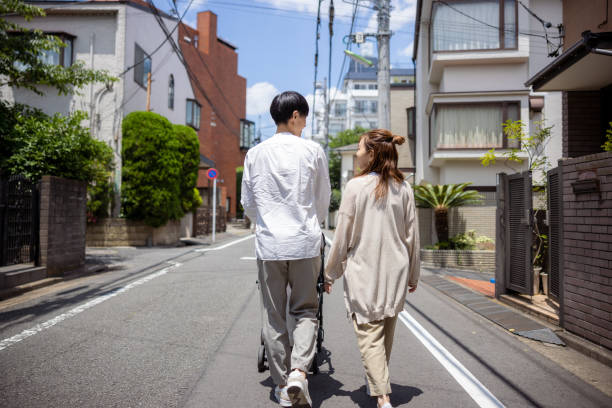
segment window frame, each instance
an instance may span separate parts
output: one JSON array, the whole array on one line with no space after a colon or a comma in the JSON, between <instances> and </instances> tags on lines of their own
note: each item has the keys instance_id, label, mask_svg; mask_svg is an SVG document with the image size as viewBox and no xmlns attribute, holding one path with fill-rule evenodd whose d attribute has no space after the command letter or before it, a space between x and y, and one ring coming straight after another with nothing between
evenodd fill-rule
<instances>
[{"instance_id":1,"label":"window frame","mask_svg":"<svg viewBox=\"0 0 612 408\"><path fill-rule=\"evenodd\" d=\"M505 39L505 0L497 0L499 7L498 34L500 47L496 48L467 49L463 50L433 50L432 44L433 42L433 29L434 25L433 16L433 9L437 2L432 2L430 8L431 23L429 26L429 35L428 44L430 59L430 66L431 64L432 56L437 53L459 53L472 52L495 51L517 51L519 46L518 37L519 26L518 15L518 0L514 0L515 10L515 47L504 47ZM462 0L446 0L447 3L459 2ZM443 6L446 6L442 3Z\"/></svg>"},{"instance_id":2,"label":"window frame","mask_svg":"<svg viewBox=\"0 0 612 408\"><path fill-rule=\"evenodd\" d=\"M416 138L416 110L414 106L406 109L407 117L407 138L411 140L415 140ZM410 123L410 118L412 115L412 126L410 126L411 122Z\"/></svg>"},{"instance_id":3,"label":"window frame","mask_svg":"<svg viewBox=\"0 0 612 408\"><path fill-rule=\"evenodd\" d=\"M248 150L252 145L254 141L255 137L255 133L256 131L254 122L247 119L240 119L240 131L239 148L243 150ZM249 140L248 141L244 138L247 136L247 128L248 130L248 136Z\"/></svg>"},{"instance_id":4,"label":"window frame","mask_svg":"<svg viewBox=\"0 0 612 408\"><path fill-rule=\"evenodd\" d=\"M69 65L65 65L64 62L66 47L60 47L59 52L59 64L57 65L67 68L74 64L74 41L77 37L73 35L65 32L43 32L47 35L51 35L59 38L62 42L66 43L70 42L70 61Z\"/></svg>"},{"instance_id":5,"label":"window frame","mask_svg":"<svg viewBox=\"0 0 612 408\"><path fill-rule=\"evenodd\" d=\"M168 82L168 108L172 110L174 110L175 92L175 86L174 75L170 74Z\"/></svg>"},{"instance_id":6,"label":"window frame","mask_svg":"<svg viewBox=\"0 0 612 408\"><path fill-rule=\"evenodd\" d=\"M429 135L429 156L430 158L435 151L487 151L494 148L503 150L510 149L508 145L508 139L502 127L502 146L474 147L461 147L445 148L436 147L432 149L432 135L434 110L439 106L476 106L480 105L501 106L502 110L502 123L505 123L508 119L508 105L517 105L518 107L519 116L518 120L521 120L521 101L513 100L501 100L499 101L479 101L457 102L450 102L434 103L430 114L429 115L429 127L428 131ZM519 140L519 146L516 148L520 149L521 145Z\"/></svg>"},{"instance_id":7,"label":"window frame","mask_svg":"<svg viewBox=\"0 0 612 408\"><path fill-rule=\"evenodd\" d=\"M199 130L201 125L201 111L202 107L196 99L186 99L186 125L191 127L195 129L195 130ZM190 110L191 111L192 123L189 123L188 119ZM194 119L195 119L197 116L197 126ZM191 110L190 108L190 102L192 105ZM194 109L195 106L198 109Z\"/></svg>"},{"instance_id":8,"label":"window frame","mask_svg":"<svg viewBox=\"0 0 612 408\"><path fill-rule=\"evenodd\" d=\"M145 59L144 56L140 62L138 59L138 50L139 48L143 55L147 57L150 62L150 66L149 69L152 73L152 58L139 44L135 42L134 51L134 81L141 87L145 89L147 88L147 83L146 76L144 71L145 63ZM140 83L138 79L138 73L141 72L142 69L142 76L140 79L144 83Z\"/></svg>"}]
</instances>

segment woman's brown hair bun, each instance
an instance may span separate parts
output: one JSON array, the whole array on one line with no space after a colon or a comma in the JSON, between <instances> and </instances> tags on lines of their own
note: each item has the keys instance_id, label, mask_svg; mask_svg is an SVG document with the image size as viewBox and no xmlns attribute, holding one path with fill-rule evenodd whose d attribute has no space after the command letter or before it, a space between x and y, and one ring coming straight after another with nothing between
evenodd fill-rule
<instances>
[{"instance_id":1,"label":"woman's brown hair bun","mask_svg":"<svg viewBox=\"0 0 612 408\"><path fill-rule=\"evenodd\" d=\"M397 135L393 135L392 143L397 145L401 145L405 142L405 138L403 136Z\"/></svg>"}]
</instances>

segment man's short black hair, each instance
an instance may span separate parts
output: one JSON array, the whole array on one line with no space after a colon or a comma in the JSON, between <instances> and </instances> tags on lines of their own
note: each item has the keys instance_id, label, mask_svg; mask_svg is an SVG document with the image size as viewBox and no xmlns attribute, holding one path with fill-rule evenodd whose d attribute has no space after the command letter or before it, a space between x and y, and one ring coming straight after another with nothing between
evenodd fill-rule
<instances>
[{"instance_id":1,"label":"man's short black hair","mask_svg":"<svg viewBox=\"0 0 612 408\"><path fill-rule=\"evenodd\" d=\"M302 116L307 116L309 112L309 107L305 98L297 92L293 91L286 91L276 96L273 100L270 107L270 113L274 121L277 125L287 123L295 110Z\"/></svg>"}]
</instances>

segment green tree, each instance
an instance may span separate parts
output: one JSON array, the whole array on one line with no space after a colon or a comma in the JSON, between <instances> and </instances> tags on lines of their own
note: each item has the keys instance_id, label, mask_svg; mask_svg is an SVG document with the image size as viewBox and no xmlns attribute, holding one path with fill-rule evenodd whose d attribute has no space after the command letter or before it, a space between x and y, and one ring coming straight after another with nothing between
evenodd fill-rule
<instances>
[{"instance_id":1,"label":"green tree","mask_svg":"<svg viewBox=\"0 0 612 408\"><path fill-rule=\"evenodd\" d=\"M126 217L131 219L142 220L149 225L156 227L166 224L168 220L179 219L184 214L181 197L181 176L183 172L183 167L178 138L174 134L173 126L167 119L158 114L150 112L132 112L125 117L122 126L123 139L122 154L123 161L122 200L122 208Z\"/></svg>"},{"instance_id":2,"label":"green tree","mask_svg":"<svg viewBox=\"0 0 612 408\"><path fill-rule=\"evenodd\" d=\"M116 80L105 71L86 69L82 61L77 61L68 67L57 65L45 64L40 57L45 51L57 51L61 48L67 46L57 36L46 34L39 30L29 29L7 20L1 16L14 15L23 17L25 21L30 21L35 18L45 16L44 10L38 7L27 4L20 0L0 0L0 86L5 85L18 88L25 88L43 96L40 86L49 86L56 89L60 94L68 94L88 83L95 82L111 82Z\"/></svg>"},{"instance_id":3,"label":"green tree","mask_svg":"<svg viewBox=\"0 0 612 408\"><path fill-rule=\"evenodd\" d=\"M434 212L436 233L439 242L447 242L449 239L448 214L449 208L456 207L480 202L482 197L474 190L466 190L464 189L472 183L463 183L459 184L437 185L427 184L414 186L414 194L417 205L428 208L433 208Z\"/></svg>"},{"instance_id":4,"label":"green tree","mask_svg":"<svg viewBox=\"0 0 612 408\"><path fill-rule=\"evenodd\" d=\"M199 207L202 203L202 199L196 187L197 185L198 171L200 159L199 148L200 146L197 134L193 128L183 125L173 125L174 135L178 141L179 151L182 163L182 169L180 177L180 189L182 208L185 213L193 211Z\"/></svg>"},{"instance_id":5,"label":"green tree","mask_svg":"<svg viewBox=\"0 0 612 408\"><path fill-rule=\"evenodd\" d=\"M612 151L612 122L609 123L609 127L606 131L606 141L602 147L604 150L605 151Z\"/></svg>"}]
</instances>

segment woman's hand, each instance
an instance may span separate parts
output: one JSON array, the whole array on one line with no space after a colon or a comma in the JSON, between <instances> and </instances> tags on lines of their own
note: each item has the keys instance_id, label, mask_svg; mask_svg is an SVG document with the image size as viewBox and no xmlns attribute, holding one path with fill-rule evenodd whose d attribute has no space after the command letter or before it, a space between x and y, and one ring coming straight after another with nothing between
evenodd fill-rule
<instances>
[{"instance_id":1,"label":"woman's hand","mask_svg":"<svg viewBox=\"0 0 612 408\"><path fill-rule=\"evenodd\" d=\"M332 284L327 282L325 282L324 285L324 289L327 294L330 294L332 289Z\"/></svg>"},{"instance_id":2,"label":"woman's hand","mask_svg":"<svg viewBox=\"0 0 612 408\"><path fill-rule=\"evenodd\" d=\"M415 292L417 288L417 284L413 285L409 285L409 293L411 293Z\"/></svg>"}]
</instances>

